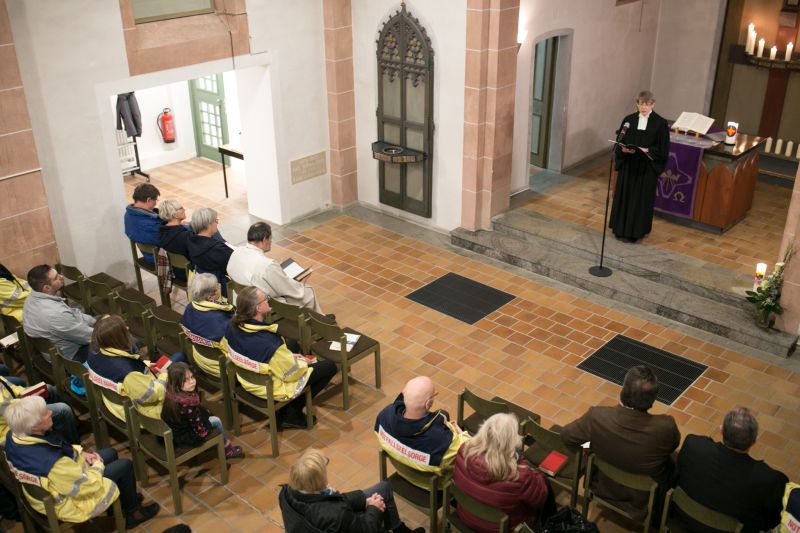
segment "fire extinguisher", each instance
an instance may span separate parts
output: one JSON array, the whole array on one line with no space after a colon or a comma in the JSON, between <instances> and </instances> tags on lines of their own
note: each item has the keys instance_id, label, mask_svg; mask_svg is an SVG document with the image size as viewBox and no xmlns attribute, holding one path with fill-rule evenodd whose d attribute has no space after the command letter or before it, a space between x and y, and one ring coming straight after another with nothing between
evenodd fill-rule
<instances>
[{"instance_id":1,"label":"fire extinguisher","mask_svg":"<svg viewBox=\"0 0 800 533\"><path fill-rule=\"evenodd\" d=\"M175 138L174 119L170 112L170 108L164 108L157 118L157 126L161 134L163 142L167 143L171 143L175 142Z\"/></svg>"}]
</instances>

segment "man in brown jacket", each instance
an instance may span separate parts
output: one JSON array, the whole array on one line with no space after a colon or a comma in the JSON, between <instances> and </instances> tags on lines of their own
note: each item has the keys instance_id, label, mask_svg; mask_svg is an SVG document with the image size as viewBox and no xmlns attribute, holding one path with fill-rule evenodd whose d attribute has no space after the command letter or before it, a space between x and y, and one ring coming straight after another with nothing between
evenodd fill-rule
<instances>
[{"instance_id":1,"label":"man in brown jacket","mask_svg":"<svg viewBox=\"0 0 800 533\"><path fill-rule=\"evenodd\" d=\"M591 451L604 460L622 469L633 473L649 475L661 484L664 491L669 487L674 468L674 462L671 456L680 443L680 433L673 418L668 415L652 415L647 412L654 402L659 388L657 377L648 366L634 366L626 373L620 395L620 403L616 406L593 406L581 417L564 427L561 433L561 440L568 445L579 445L590 441ZM646 492L629 489L599 475L593 483L592 488L599 496L642 519L646 516L648 496Z\"/></svg>"}]
</instances>

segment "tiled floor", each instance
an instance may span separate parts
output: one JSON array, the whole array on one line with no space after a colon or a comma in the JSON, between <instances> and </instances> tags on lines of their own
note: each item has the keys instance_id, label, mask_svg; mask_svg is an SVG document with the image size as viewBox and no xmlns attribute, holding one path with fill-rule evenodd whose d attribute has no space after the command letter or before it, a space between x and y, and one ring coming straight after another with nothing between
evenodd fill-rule
<instances>
[{"instance_id":1,"label":"tiled floor","mask_svg":"<svg viewBox=\"0 0 800 533\"><path fill-rule=\"evenodd\" d=\"M438 388L437 406L456 414L456 395L466 386L483 396L500 395L540 414L545 424L566 424L594 404L616 404L620 388L575 368L576 364L618 332L710 366L707 372L670 408L657 404L653 411L674 415L683 434L696 433L717 437L723 414L734 405L746 405L756 410L762 433L752 453L787 473L792 480L800 480L800 418L800 374L706 341L702 334L684 334L679 328L665 327L663 320L618 309L612 303L560 287L555 283L418 237L418 226L399 233L348 215L318 216L319 224L304 222L306 228L276 242L271 255L279 260L290 256L315 268L309 282L314 285L327 312L335 312L340 323L363 331L382 342L383 389L375 390L372 359L362 360L352 370L359 383L351 387L352 407L343 413L340 393L318 402L319 424L311 431L289 430L280 433L280 457L272 459L264 423L249 421L237 441L247 451L247 458L231 464L229 485L218 485L219 468L213 459L191 470L184 488L184 514L175 518L165 477L153 477L158 483L144 492L164 504L161 515L139 530L157 532L183 521L195 531L282 531L282 522L277 501L278 486L287 481L289 467L308 446L321 447L332 458L329 468L331 486L343 489L367 487L378 478L378 445L371 431L377 411L394 399L409 378L422 374L432 376ZM468 325L407 300L404 295L448 272L454 272L515 295L514 300L474 325ZM597 517L601 531L626 531L630 529L619 518L605 514ZM153 179L161 189L199 203L207 200L202 194L192 199L180 186ZM426 525L425 516L401 502L401 515L413 526Z\"/></svg>"},{"instance_id":2,"label":"tiled floor","mask_svg":"<svg viewBox=\"0 0 800 533\"><path fill-rule=\"evenodd\" d=\"M765 262L771 265L777 260L792 190L758 181L753 206L745 219L721 235L674 224L655 216L652 233L641 242L750 274L754 273L756 263ZM555 218L583 225L602 231L607 186L608 162L580 171L579 176L558 185L551 186L528 202L525 207Z\"/></svg>"}]
</instances>

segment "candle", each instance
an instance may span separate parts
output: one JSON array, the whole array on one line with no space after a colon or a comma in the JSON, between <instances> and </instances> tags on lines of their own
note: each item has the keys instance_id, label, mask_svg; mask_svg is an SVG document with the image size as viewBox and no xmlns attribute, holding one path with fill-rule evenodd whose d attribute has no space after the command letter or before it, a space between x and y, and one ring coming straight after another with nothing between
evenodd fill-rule
<instances>
[{"instance_id":1,"label":"candle","mask_svg":"<svg viewBox=\"0 0 800 533\"><path fill-rule=\"evenodd\" d=\"M783 145L783 141L782 139L778 139L775 144L775 148L774 153L777 154L781 154Z\"/></svg>"},{"instance_id":2,"label":"candle","mask_svg":"<svg viewBox=\"0 0 800 533\"><path fill-rule=\"evenodd\" d=\"M757 57L762 57L763 55L764 48L765 44L765 42L764 38L761 38L758 42L758 46Z\"/></svg>"},{"instance_id":3,"label":"candle","mask_svg":"<svg viewBox=\"0 0 800 533\"><path fill-rule=\"evenodd\" d=\"M753 53L754 48L756 40L756 36L755 27L753 23L748 24L748 30L745 48L746 53L751 54Z\"/></svg>"},{"instance_id":4,"label":"candle","mask_svg":"<svg viewBox=\"0 0 800 533\"><path fill-rule=\"evenodd\" d=\"M774 46L770 49L770 54L769 59L771 60L775 60L777 55L777 48L778 47Z\"/></svg>"},{"instance_id":5,"label":"candle","mask_svg":"<svg viewBox=\"0 0 800 533\"><path fill-rule=\"evenodd\" d=\"M726 137L723 144L730 145L735 145L737 136L738 129L739 123L730 121L727 124L726 133Z\"/></svg>"},{"instance_id":6,"label":"candle","mask_svg":"<svg viewBox=\"0 0 800 533\"><path fill-rule=\"evenodd\" d=\"M799 143L797 148L796 157L798 159L800 159L800 143Z\"/></svg>"},{"instance_id":7,"label":"candle","mask_svg":"<svg viewBox=\"0 0 800 533\"><path fill-rule=\"evenodd\" d=\"M749 54L751 55L754 54L755 50L755 46L757 41L757 33L754 31L752 31L750 38Z\"/></svg>"},{"instance_id":8,"label":"candle","mask_svg":"<svg viewBox=\"0 0 800 533\"><path fill-rule=\"evenodd\" d=\"M767 263L757 263L756 270L753 287L753 291L760 287L765 275L767 267Z\"/></svg>"},{"instance_id":9,"label":"candle","mask_svg":"<svg viewBox=\"0 0 800 533\"><path fill-rule=\"evenodd\" d=\"M792 56L793 48L793 43L789 42L786 49L785 58L786 61L790 61Z\"/></svg>"},{"instance_id":10,"label":"candle","mask_svg":"<svg viewBox=\"0 0 800 533\"><path fill-rule=\"evenodd\" d=\"M771 149L772 149L773 139L770 137L769 136L766 140L766 142L764 150L766 153L770 153Z\"/></svg>"},{"instance_id":11,"label":"candle","mask_svg":"<svg viewBox=\"0 0 800 533\"><path fill-rule=\"evenodd\" d=\"M788 157L791 157L793 149L793 141L788 141L786 147L785 153L784 155Z\"/></svg>"}]
</instances>

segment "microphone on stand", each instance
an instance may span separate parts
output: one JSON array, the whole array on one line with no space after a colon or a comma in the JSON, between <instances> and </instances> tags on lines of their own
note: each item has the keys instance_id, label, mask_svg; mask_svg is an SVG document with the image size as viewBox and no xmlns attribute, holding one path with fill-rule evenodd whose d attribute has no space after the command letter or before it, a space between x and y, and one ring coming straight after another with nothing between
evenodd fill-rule
<instances>
[{"instance_id":1,"label":"microphone on stand","mask_svg":"<svg viewBox=\"0 0 800 533\"><path fill-rule=\"evenodd\" d=\"M625 122L620 130L618 131L617 142L620 142L621 140L626 134L630 126L630 122Z\"/></svg>"}]
</instances>

